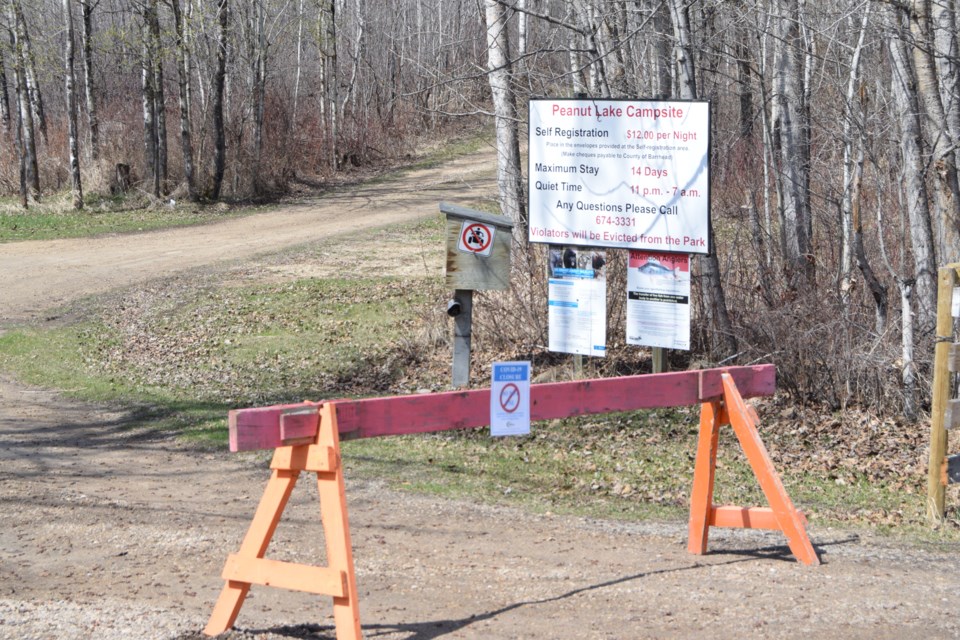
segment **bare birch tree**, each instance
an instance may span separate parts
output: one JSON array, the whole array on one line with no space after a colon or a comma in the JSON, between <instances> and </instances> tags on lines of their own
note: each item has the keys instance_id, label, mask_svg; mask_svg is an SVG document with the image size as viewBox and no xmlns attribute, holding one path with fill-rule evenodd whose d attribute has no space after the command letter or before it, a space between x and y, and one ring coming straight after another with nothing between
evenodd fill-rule
<instances>
[{"instance_id":1,"label":"bare birch tree","mask_svg":"<svg viewBox=\"0 0 960 640\"><path fill-rule=\"evenodd\" d=\"M843 192L841 198L841 249L839 279L839 287L841 299L846 305L849 301L849 295L852 284L852 277L854 257L853 236L853 216L854 202L859 196L859 186L861 182L863 160L861 128L855 125L860 121L857 109L860 103L858 97L860 64L869 18L869 4L862 16L856 45L850 59L850 66L844 104L843 133ZM849 15L848 20L852 23L854 17Z\"/></svg>"},{"instance_id":2,"label":"bare birch tree","mask_svg":"<svg viewBox=\"0 0 960 640\"><path fill-rule=\"evenodd\" d=\"M90 159L96 163L100 157L100 143L99 118L97 96L95 85L93 57L93 11L100 2L94 3L89 0L80 0L82 32L82 54L84 74L84 92L89 138Z\"/></svg>"},{"instance_id":3,"label":"bare birch tree","mask_svg":"<svg viewBox=\"0 0 960 640\"><path fill-rule=\"evenodd\" d=\"M36 71L36 61L27 23L24 16L20 0L14 0L13 4L15 15L15 29L18 35L18 46L21 52L24 81L27 89L29 102L31 107L33 125L40 133L45 144L47 140L47 122L41 90L38 80L38 75Z\"/></svg>"},{"instance_id":4,"label":"bare birch tree","mask_svg":"<svg viewBox=\"0 0 960 640\"><path fill-rule=\"evenodd\" d=\"M941 96L935 56L936 48L931 0L914 0L911 14L910 27L913 43L911 50L916 76L916 91L925 116L921 120L925 138L931 150L932 179L932 221L938 254L944 262L954 262L960 259L960 185L958 185L955 149L958 140L952 140Z\"/></svg>"},{"instance_id":5,"label":"bare birch tree","mask_svg":"<svg viewBox=\"0 0 960 640\"><path fill-rule=\"evenodd\" d=\"M141 101L143 120L144 163L146 173L149 177L151 182L151 192L155 197L159 198L161 190L161 182L158 153L157 104L153 58L156 54L152 42L149 13L152 7L148 4L143 6L143 14L141 56Z\"/></svg>"},{"instance_id":6,"label":"bare birch tree","mask_svg":"<svg viewBox=\"0 0 960 640\"><path fill-rule=\"evenodd\" d=\"M156 160L156 182L158 186L156 196L165 191L168 180L168 158L165 87L163 65L163 47L161 39L161 31L158 0L147 0L149 9L146 14L147 19L151 69L153 76L153 110L155 122Z\"/></svg>"},{"instance_id":7,"label":"bare birch tree","mask_svg":"<svg viewBox=\"0 0 960 640\"><path fill-rule=\"evenodd\" d=\"M709 241L711 253L699 258L702 277L701 293L703 297L714 350L721 355L730 356L737 353L738 344L730 319L721 278L716 241L711 223L709 231ZM677 83L679 90L679 98L687 100L696 100L698 97L689 13L685 0L670 0L670 13L675 36L674 53L678 71Z\"/></svg>"},{"instance_id":8,"label":"bare birch tree","mask_svg":"<svg viewBox=\"0 0 960 640\"><path fill-rule=\"evenodd\" d=\"M224 109L224 101L227 59L227 45L230 11L228 0L217 0L217 21L218 27L216 45L216 65L213 83L213 90L214 94L212 107L214 135L215 141L213 183L211 190L211 198L215 201L220 199L226 163L226 139Z\"/></svg>"},{"instance_id":9,"label":"bare birch tree","mask_svg":"<svg viewBox=\"0 0 960 640\"><path fill-rule=\"evenodd\" d=\"M185 36L185 27L179 0L169 0L173 12L176 42L175 51L178 79L181 151L183 160L184 177L187 185L189 200L194 202L198 200L198 196L195 181L192 136L192 129L190 117L189 92L190 75L187 65L187 58Z\"/></svg>"},{"instance_id":10,"label":"bare birch tree","mask_svg":"<svg viewBox=\"0 0 960 640\"><path fill-rule=\"evenodd\" d=\"M7 78L3 44L0 41L0 123L2 123L4 131L9 133L11 126L11 117Z\"/></svg>"},{"instance_id":11,"label":"bare birch tree","mask_svg":"<svg viewBox=\"0 0 960 640\"><path fill-rule=\"evenodd\" d=\"M935 247L926 189L922 131L916 80L904 36L906 18L899 9L894 8L891 19L894 30L893 36L887 39L891 63L891 91L900 128L899 144L902 184L911 242L918 309L918 324L922 333L932 332L935 324L936 292L936 266Z\"/></svg>"},{"instance_id":12,"label":"bare birch tree","mask_svg":"<svg viewBox=\"0 0 960 640\"><path fill-rule=\"evenodd\" d=\"M83 194L80 167L77 120L77 103L75 85L75 36L71 5L71 0L62 0L63 8L65 32L64 63L64 74L66 105L66 113L68 124L68 147L71 181L72 205L75 210L83 209Z\"/></svg>"},{"instance_id":13,"label":"bare birch tree","mask_svg":"<svg viewBox=\"0 0 960 640\"><path fill-rule=\"evenodd\" d=\"M22 202L25 208L29 202L38 201L40 197L40 182L33 116L26 77L26 57L24 51L25 25L17 18L20 14L19 0L7 0L7 15L10 26L11 49L13 57L14 81L17 104L18 133L17 137L21 163L21 182Z\"/></svg>"},{"instance_id":14,"label":"bare birch tree","mask_svg":"<svg viewBox=\"0 0 960 640\"><path fill-rule=\"evenodd\" d=\"M527 221L523 197L522 177L520 163L518 124L515 93L512 85L509 28L507 10L497 0L484 0L488 63L488 76L495 113L498 164L497 179L502 213L516 223L515 237L525 237Z\"/></svg>"},{"instance_id":15,"label":"bare birch tree","mask_svg":"<svg viewBox=\"0 0 960 640\"><path fill-rule=\"evenodd\" d=\"M774 97L776 101L776 127L782 185L780 209L783 252L791 286L798 289L813 284L815 277L812 238L812 216L809 199L810 139L810 119L809 106L805 100L806 90L804 65L806 49L801 33L800 9L799 0L778 0L776 4L775 33Z\"/></svg>"}]
</instances>

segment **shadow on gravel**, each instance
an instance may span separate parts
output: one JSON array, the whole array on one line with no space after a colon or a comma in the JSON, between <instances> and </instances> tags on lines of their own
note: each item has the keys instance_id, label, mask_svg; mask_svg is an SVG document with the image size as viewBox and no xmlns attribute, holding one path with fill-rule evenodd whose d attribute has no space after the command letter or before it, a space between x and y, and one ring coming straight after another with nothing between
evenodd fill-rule
<instances>
[{"instance_id":1,"label":"shadow on gravel","mask_svg":"<svg viewBox=\"0 0 960 640\"><path fill-rule=\"evenodd\" d=\"M724 566L754 561L758 559L795 561L787 547L778 545L747 551L722 551L711 555L734 554L741 557L727 561L706 563L696 562L686 566L660 569L635 574L579 588L551 597L514 603L498 609L460 619L417 622L406 624L364 624L363 629L365 638L376 638L380 636L388 636L404 640L433 640L461 630L479 622L489 620L518 609L562 601L585 593L658 575L683 572L708 567ZM305 624L256 629L235 629L219 636L217 640L250 640L256 638L269 638L299 640L335 640L335 629L328 625ZM207 636L198 633L179 636L173 640L205 640ZM849 541L837 541L829 544L842 544Z\"/></svg>"}]
</instances>

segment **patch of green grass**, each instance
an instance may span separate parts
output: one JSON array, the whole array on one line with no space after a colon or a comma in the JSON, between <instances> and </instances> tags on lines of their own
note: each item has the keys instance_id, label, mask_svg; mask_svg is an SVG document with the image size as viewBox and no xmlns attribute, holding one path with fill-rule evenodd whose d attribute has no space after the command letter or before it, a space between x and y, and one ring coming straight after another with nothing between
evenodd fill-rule
<instances>
[{"instance_id":1,"label":"patch of green grass","mask_svg":"<svg viewBox=\"0 0 960 640\"><path fill-rule=\"evenodd\" d=\"M531 511L561 513L625 520L686 520L688 513L697 436L695 410L664 411L660 410L534 424L530 437L492 439L485 429L345 442L343 446L347 473L353 477L387 479L391 486L405 490L483 502L511 504ZM839 482L823 472L786 467L778 469L789 495L814 527L869 527L879 533L927 543L954 545L960 541L960 530L955 519L935 531L925 524L919 487L906 492L901 487L860 477L853 482ZM733 435L727 433L721 438L714 502L748 507L768 505Z\"/></svg>"},{"instance_id":2,"label":"patch of green grass","mask_svg":"<svg viewBox=\"0 0 960 640\"><path fill-rule=\"evenodd\" d=\"M141 232L166 228L205 224L228 218L257 213L257 208L233 208L223 205L196 205L185 203L157 205L153 206L135 195L115 196L92 194L85 197L85 209L74 212L63 194L54 194L24 211L16 199L0 198L0 243L17 241L85 237L117 233Z\"/></svg>"},{"instance_id":3,"label":"patch of green grass","mask_svg":"<svg viewBox=\"0 0 960 640\"><path fill-rule=\"evenodd\" d=\"M392 280L303 279L295 282L217 289L201 288L182 290L173 284L155 289L139 288L120 298L98 318L55 329L20 328L0 337L0 368L31 384L60 389L70 397L125 406L146 419L163 419L158 428L180 430L185 437L202 442L226 443L224 419L230 407L314 399L358 393L390 384L404 363L386 352L408 329L429 288L423 282Z\"/></svg>"},{"instance_id":4,"label":"patch of green grass","mask_svg":"<svg viewBox=\"0 0 960 640\"><path fill-rule=\"evenodd\" d=\"M427 153L421 158L409 166L404 168L404 171L432 168L460 157L478 152L485 149L493 148L492 133L489 129L480 129L476 133L448 141Z\"/></svg>"}]
</instances>

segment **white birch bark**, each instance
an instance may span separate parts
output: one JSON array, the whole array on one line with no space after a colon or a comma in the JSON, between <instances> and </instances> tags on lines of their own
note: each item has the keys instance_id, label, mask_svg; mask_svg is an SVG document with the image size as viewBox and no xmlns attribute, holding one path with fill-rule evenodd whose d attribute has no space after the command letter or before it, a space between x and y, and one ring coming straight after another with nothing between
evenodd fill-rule
<instances>
[{"instance_id":1,"label":"white birch bark","mask_svg":"<svg viewBox=\"0 0 960 640\"><path fill-rule=\"evenodd\" d=\"M162 53L161 31L160 26L158 0L150 0L149 23L149 31L153 80L153 89L156 147L157 169L159 188L157 195L165 191L168 178L168 158L165 92Z\"/></svg>"},{"instance_id":2,"label":"white birch bark","mask_svg":"<svg viewBox=\"0 0 960 640\"><path fill-rule=\"evenodd\" d=\"M34 129L39 131L45 145L48 139L46 115L39 83L37 78L35 57L29 32L23 12L20 0L16 0L12 2L16 16L16 30L18 34L18 41L23 60L24 79L27 89L29 101L31 107L33 124Z\"/></svg>"},{"instance_id":3,"label":"white birch bark","mask_svg":"<svg viewBox=\"0 0 960 640\"><path fill-rule=\"evenodd\" d=\"M738 346L728 311L722 282L715 238L711 224L709 231L710 254L698 256L702 277L701 288L711 339L711 347L714 353L723 356L731 356L737 353ZM688 10L685 0L670 0L670 13L675 36L675 56L678 72L677 82L681 99L698 100L694 60L693 41Z\"/></svg>"},{"instance_id":4,"label":"white birch bark","mask_svg":"<svg viewBox=\"0 0 960 640\"><path fill-rule=\"evenodd\" d=\"M9 132L11 127L11 119L10 102L7 83L6 67L5 63L4 50L2 44L0 44L0 118L5 132Z\"/></svg>"},{"instance_id":5,"label":"white birch bark","mask_svg":"<svg viewBox=\"0 0 960 640\"><path fill-rule=\"evenodd\" d=\"M862 161L858 164L855 159L854 145L860 140L860 133L854 131L854 123L859 120L857 92L859 84L859 75L860 63L871 6L867 5L862 15L857 43L851 56L844 107L843 130L843 191L841 199L841 248L839 289L842 303L848 305L854 259L853 240L853 198L858 195L854 189L855 180L859 184L858 171L862 173ZM853 17L849 16L849 23L853 27Z\"/></svg>"},{"instance_id":6,"label":"white birch bark","mask_svg":"<svg viewBox=\"0 0 960 640\"><path fill-rule=\"evenodd\" d=\"M514 238L526 237L526 215L523 201L516 105L512 84L509 35L506 9L495 0L484 0L488 61L488 76L495 112L498 164L497 178L501 212L515 222Z\"/></svg>"},{"instance_id":7,"label":"white birch bark","mask_svg":"<svg viewBox=\"0 0 960 640\"><path fill-rule=\"evenodd\" d=\"M185 39L185 26L179 0L171 0L171 7L173 12L176 41L175 46L175 53L178 79L181 152L183 161L184 175L188 191L188 199L193 202L198 201L198 196L195 183L192 136L189 101L189 91L190 77L187 65L187 45Z\"/></svg>"},{"instance_id":8,"label":"white birch bark","mask_svg":"<svg viewBox=\"0 0 960 640\"><path fill-rule=\"evenodd\" d=\"M813 284L815 279L812 245L812 219L809 200L810 147L809 142L810 122L809 105L805 102L804 61L806 51L800 30L799 0L780 0L778 5L780 13L775 19L776 38L775 46L774 97L777 102L780 162L780 173L782 177L782 187L780 208L782 244L791 287L799 289Z\"/></svg>"},{"instance_id":9,"label":"white birch bark","mask_svg":"<svg viewBox=\"0 0 960 640\"><path fill-rule=\"evenodd\" d=\"M65 28L65 43L64 60L66 108L66 112L68 123L68 148L71 179L72 203L74 209L79 210L83 208L83 195L80 168L77 122L77 103L75 87L75 38L71 6L71 0L62 0Z\"/></svg>"},{"instance_id":10,"label":"white birch bark","mask_svg":"<svg viewBox=\"0 0 960 640\"><path fill-rule=\"evenodd\" d=\"M900 128L900 144L902 181L905 206L909 224L918 310L918 322L921 332L933 331L935 321L936 295L936 269L935 248L925 183L922 135L919 117L920 110L914 74L906 44L902 38L894 36L887 39L891 62L891 91Z\"/></svg>"},{"instance_id":11,"label":"white birch bark","mask_svg":"<svg viewBox=\"0 0 960 640\"><path fill-rule=\"evenodd\" d=\"M931 0L913 0L910 25L913 42L911 49L916 75L916 91L925 116L921 121L926 140L932 151L933 177L933 210L931 214L938 257L945 263L956 262L960 257L960 217L957 210L960 205L960 188L957 177L956 157L947 125L947 119L941 99L934 52L933 22Z\"/></svg>"},{"instance_id":12,"label":"white birch bark","mask_svg":"<svg viewBox=\"0 0 960 640\"><path fill-rule=\"evenodd\" d=\"M299 99L302 69L303 38L304 22L304 0L299 0L297 18L297 34L296 57L296 63L291 122L294 132L297 128Z\"/></svg>"},{"instance_id":13,"label":"white birch bark","mask_svg":"<svg viewBox=\"0 0 960 640\"><path fill-rule=\"evenodd\" d=\"M39 169L37 159L35 127L26 75L26 57L24 49L24 31L22 23L17 18L19 6L17 0L11 0L7 6L9 24L14 25L11 31L11 48L14 59L14 81L16 92L19 129L19 135L22 164L21 177L24 207L30 202L39 201L40 195Z\"/></svg>"},{"instance_id":14,"label":"white birch bark","mask_svg":"<svg viewBox=\"0 0 960 640\"><path fill-rule=\"evenodd\" d=\"M93 63L93 12L94 6L90 0L80 0L82 19L82 54L84 73L84 93L90 144L90 159L95 163L100 159L100 142L99 117Z\"/></svg>"}]
</instances>

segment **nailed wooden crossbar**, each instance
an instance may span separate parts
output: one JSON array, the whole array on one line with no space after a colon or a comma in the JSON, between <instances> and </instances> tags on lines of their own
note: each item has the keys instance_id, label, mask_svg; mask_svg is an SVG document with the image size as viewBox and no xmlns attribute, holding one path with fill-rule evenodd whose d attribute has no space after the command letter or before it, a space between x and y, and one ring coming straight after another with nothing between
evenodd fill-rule
<instances>
[{"instance_id":1,"label":"nailed wooden crossbar","mask_svg":"<svg viewBox=\"0 0 960 640\"><path fill-rule=\"evenodd\" d=\"M726 373L732 377L744 397L766 396L775 393L776 373L773 364L747 367L739 367L531 385L531 419L536 421L583 415L694 405L723 396L721 374ZM490 389L475 390L339 401L335 402L341 440L421 433L489 425ZM313 402L230 411L229 418L230 451L277 448L286 444L281 429L281 418L288 421L290 415L309 410Z\"/></svg>"}]
</instances>

